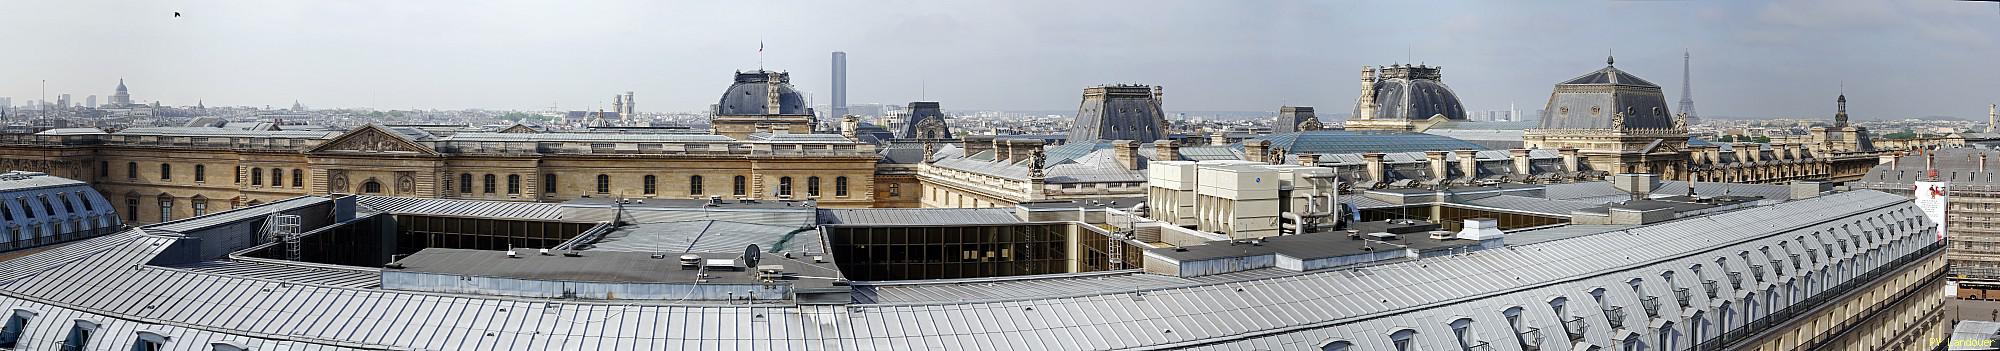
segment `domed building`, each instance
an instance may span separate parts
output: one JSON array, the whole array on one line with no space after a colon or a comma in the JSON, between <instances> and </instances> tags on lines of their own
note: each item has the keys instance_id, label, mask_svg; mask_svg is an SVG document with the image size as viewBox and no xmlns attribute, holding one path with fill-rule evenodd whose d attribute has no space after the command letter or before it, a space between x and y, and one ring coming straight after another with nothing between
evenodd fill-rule
<instances>
[{"instance_id":1,"label":"domed building","mask_svg":"<svg viewBox=\"0 0 2000 351\"><path fill-rule=\"evenodd\" d=\"M1371 67L1363 67L1361 74L1361 95L1357 102L1353 117L1347 121L1346 128L1361 130L1422 130L1439 123L1466 120L1464 107L1454 92L1441 81L1441 67L1418 65L1390 65L1377 70Z\"/></svg>"},{"instance_id":2,"label":"domed building","mask_svg":"<svg viewBox=\"0 0 2000 351\"><path fill-rule=\"evenodd\" d=\"M733 83L720 98L714 107L711 123L713 133L741 140L751 134L781 132L802 134L813 133L814 113L801 94L791 86L788 72L759 71L737 72Z\"/></svg>"},{"instance_id":3,"label":"domed building","mask_svg":"<svg viewBox=\"0 0 2000 351\"><path fill-rule=\"evenodd\" d=\"M1612 58L1607 58L1606 67L1556 84L1542 115L1539 127L1525 132L1523 138L1526 148L1577 148L1587 161L1584 168L1601 173L1659 173L1666 179L1683 179L1687 164L1688 135L1683 121L1670 113L1661 88L1657 85L1616 68Z\"/></svg>"}]
</instances>

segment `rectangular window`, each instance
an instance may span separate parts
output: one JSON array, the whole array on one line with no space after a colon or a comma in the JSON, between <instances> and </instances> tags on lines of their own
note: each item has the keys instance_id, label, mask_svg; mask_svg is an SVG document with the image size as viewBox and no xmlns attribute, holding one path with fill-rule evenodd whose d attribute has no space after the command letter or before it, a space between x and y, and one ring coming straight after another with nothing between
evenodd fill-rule
<instances>
[{"instance_id":1,"label":"rectangular window","mask_svg":"<svg viewBox=\"0 0 2000 351\"><path fill-rule=\"evenodd\" d=\"M840 176L835 178L835 196L840 197L849 197L848 178L844 176Z\"/></svg>"},{"instance_id":2,"label":"rectangular window","mask_svg":"<svg viewBox=\"0 0 2000 351\"><path fill-rule=\"evenodd\" d=\"M128 162L128 178L133 179L139 178L138 169L136 162Z\"/></svg>"},{"instance_id":3,"label":"rectangular window","mask_svg":"<svg viewBox=\"0 0 2000 351\"><path fill-rule=\"evenodd\" d=\"M108 173L109 169L108 161L100 161L99 169L98 173L99 177L108 177Z\"/></svg>"},{"instance_id":4,"label":"rectangular window","mask_svg":"<svg viewBox=\"0 0 2000 351\"><path fill-rule=\"evenodd\" d=\"M734 176L732 184L733 187L732 192L734 196L743 196L747 195L746 176Z\"/></svg>"},{"instance_id":5,"label":"rectangular window","mask_svg":"<svg viewBox=\"0 0 2000 351\"><path fill-rule=\"evenodd\" d=\"M171 180L171 164L162 163L160 166L160 180Z\"/></svg>"},{"instance_id":6,"label":"rectangular window","mask_svg":"<svg viewBox=\"0 0 2000 351\"><path fill-rule=\"evenodd\" d=\"M291 184L294 188L303 186L303 174L302 170L298 169L292 169L292 179Z\"/></svg>"},{"instance_id":7,"label":"rectangular window","mask_svg":"<svg viewBox=\"0 0 2000 351\"><path fill-rule=\"evenodd\" d=\"M520 194L521 183L521 179L519 175L509 175L507 181L507 194Z\"/></svg>"},{"instance_id":8,"label":"rectangular window","mask_svg":"<svg viewBox=\"0 0 2000 351\"><path fill-rule=\"evenodd\" d=\"M643 178L643 194L652 195L657 193L657 177L653 175L648 175ZM600 192L604 192L602 189Z\"/></svg>"},{"instance_id":9,"label":"rectangular window","mask_svg":"<svg viewBox=\"0 0 2000 351\"><path fill-rule=\"evenodd\" d=\"M610 189L610 176L601 174L597 176L596 183L596 193L601 194L608 194Z\"/></svg>"},{"instance_id":10,"label":"rectangular window","mask_svg":"<svg viewBox=\"0 0 2000 351\"><path fill-rule=\"evenodd\" d=\"M207 204L205 199L197 199L191 201L191 207L193 211L193 215L198 217L207 214Z\"/></svg>"},{"instance_id":11,"label":"rectangular window","mask_svg":"<svg viewBox=\"0 0 2000 351\"><path fill-rule=\"evenodd\" d=\"M890 183L892 184L888 184L888 191L890 197L900 197L901 195L900 188L900 184L894 183Z\"/></svg>"},{"instance_id":12,"label":"rectangular window","mask_svg":"<svg viewBox=\"0 0 2000 351\"><path fill-rule=\"evenodd\" d=\"M542 178L543 188L543 192L547 194L553 194L557 192L556 174L544 174Z\"/></svg>"},{"instance_id":13,"label":"rectangular window","mask_svg":"<svg viewBox=\"0 0 2000 351\"><path fill-rule=\"evenodd\" d=\"M194 182L205 182L205 165L197 164L194 168Z\"/></svg>"},{"instance_id":14,"label":"rectangular window","mask_svg":"<svg viewBox=\"0 0 2000 351\"><path fill-rule=\"evenodd\" d=\"M692 195L700 195L704 193L703 188L703 177L699 175L695 175L690 177L689 193Z\"/></svg>"},{"instance_id":15,"label":"rectangular window","mask_svg":"<svg viewBox=\"0 0 2000 351\"><path fill-rule=\"evenodd\" d=\"M30 219L36 218L35 212L31 209L33 208L30 202L24 197L20 198L17 198L17 203L19 204L25 218Z\"/></svg>"},{"instance_id":16,"label":"rectangular window","mask_svg":"<svg viewBox=\"0 0 2000 351\"><path fill-rule=\"evenodd\" d=\"M497 180L495 175L491 174L487 174L483 176L483 180L482 189L484 193L490 194L496 191L497 184Z\"/></svg>"},{"instance_id":17,"label":"rectangular window","mask_svg":"<svg viewBox=\"0 0 2000 351\"><path fill-rule=\"evenodd\" d=\"M473 180L472 176L468 173L460 174L459 181L460 183L458 189L460 193L472 193Z\"/></svg>"},{"instance_id":18,"label":"rectangular window","mask_svg":"<svg viewBox=\"0 0 2000 351\"><path fill-rule=\"evenodd\" d=\"M161 199L159 202L159 222L167 222L172 220L172 215L173 201L170 199Z\"/></svg>"},{"instance_id":19,"label":"rectangular window","mask_svg":"<svg viewBox=\"0 0 2000 351\"><path fill-rule=\"evenodd\" d=\"M128 198L126 202L127 208L126 214L127 220L135 222L139 220L137 215L139 208L139 204L140 200L136 198Z\"/></svg>"}]
</instances>

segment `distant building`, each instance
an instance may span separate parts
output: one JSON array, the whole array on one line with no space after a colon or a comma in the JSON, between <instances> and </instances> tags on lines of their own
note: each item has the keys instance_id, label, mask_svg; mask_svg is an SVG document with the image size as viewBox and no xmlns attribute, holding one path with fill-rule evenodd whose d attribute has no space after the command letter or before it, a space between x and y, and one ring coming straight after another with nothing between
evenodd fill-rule
<instances>
[{"instance_id":1,"label":"distant building","mask_svg":"<svg viewBox=\"0 0 2000 351\"><path fill-rule=\"evenodd\" d=\"M719 100L710 122L714 133L737 139L743 139L754 133L783 133L804 134L814 132L815 121L813 112L806 104L804 97L791 86L788 72L761 71L737 72L734 82Z\"/></svg>"},{"instance_id":2,"label":"distant building","mask_svg":"<svg viewBox=\"0 0 2000 351\"><path fill-rule=\"evenodd\" d=\"M946 117L941 111L939 103L934 101L920 101L909 103L908 108L909 114L897 136L904 139L954 139L953 135L947 124Z\"/></svg>"},{"instance_id":3,"label":"distant building","mask_svg":"<svg viewBox=\"0 0 2000 351\"><path fill-rule=\"evenodd\" d=\"M1144 143L1168 137L1161 102L1161 91L1159 87L1144 85L1104 85L1086 88L1073 126L1068 135L1068 140L1072 143L1118 140L1131 140Z\"/></svg>"},{"instance_id":4,"label":"distant building","mask_svg":"<svg viewBox=\"0 0 2000 351\"><path fill-rule=\"evenodd\" d=\"M1361 73L1361 95L1357 101L1353 117L1346 119L1345 128L1353 130L1421 131L1437 124L1467 120L1466 111L1456 95L1450 88L1441 82L1441 67L1417 65L1390 65L1377 70L1371 67L1364 66Z\"/></svg>"},{"instance_id":5,"label":"distant building","mask_svg":"<svg viewBox=\"0 0 2000 351\"><path fill-rule=\"evenodd\" d=\"M107 104L111 107L126 107L133 104L129 93L127 87L123 81L123 79L120 79L114 94L110 96L109 100Z\"/></svg>"},{"instance_id":6,"label":"distant building","mask_svg":"<svg viewBox=\"0 0 2000 351\"><path fill-rule=\"evenodd\" d=\"M1281 106L1278 116L1272 127L1273 133L1284 133L1317 130L1322 128L1322 123L1315 115L1313 106Z\"/></svg>"},{"instance_id":7,"label":"distant building","mask_svg":"<svg viewBox=\"0 0 2000 351\"><path fill-rule=\"evenodd\" d=\"M57 102L55 107L62 109L67 109L71 107L73 102L70 94L59 94Z\"/></svg>"},{"instance_id":8,"label":"distant building","mask_svg":"<svg viewBox=\"0 0 2000 351\"><path fill-rule=\"evenodd\" d=\"M831 110L832 116L845 116L850 114L847 105L847 56L845 52L840 51L836 51L831 53L832 75L831 80L832 90L831 88L832 95Z\"/></svg>"},{"instance_id":9,"label":"distant building","mask_svg":"<svg viewBox=\"0 0 2000 351\"><path fill-rule=\"evenodd\" d=\"M86 96L86 107L91 108L97 108L98 106L97 99L97 95L93 95Z\"/></svg>"}]
</instances>

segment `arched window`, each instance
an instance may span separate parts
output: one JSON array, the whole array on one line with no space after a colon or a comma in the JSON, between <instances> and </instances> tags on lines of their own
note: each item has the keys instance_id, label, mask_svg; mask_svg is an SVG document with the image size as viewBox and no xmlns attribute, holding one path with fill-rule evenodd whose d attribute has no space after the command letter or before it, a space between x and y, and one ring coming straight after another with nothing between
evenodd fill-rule
<instances>
[{"instance_id":1,"label":"arched window","mask_svg":"<svg viewBox=\"0 0 2000 351\"><path fill-rule=\"evenodd\" d=\"M292 173L291 187L303 187L303 181L304 177L301 169L293 169L291 173Z\"/></svg>"},{"instance_id":2,"label":"arched window","mask_svg":"<svg viewBox=\"0 0 2000 351\"><path fill-rule=\"evenodd\" d=\"M844 197L849 196L848 178L844 176L839 176L835 178L835 196L840 197Z\"/></svg>"},{"instance_id":3,"label":"arched window","mask_svg":"<svg viewBox=\"0 0 2000 351\"><path fill-rule=\"evenodd\" d=\"M194 165L194 182L205 182L205 165L199 164Z\"/></svg>"},{"instance_id":4,"label":"arched window","mask_svg":"<svg viewBox=\"0 0 2000 351\"><path fill-rule=\"evenodd\" d=\"M1529 345L1531 342L1524 333L1524 329L1522 323L1522 314L1525 310L1519 306L1515 306L1503 310L1503 315L1506 319L1507 324L1514 335L1518 343L1527 346L1536 346L1534 345Z\"/></svg>"},{"instance_id":5,"label":"arched window","mask_svg":"<svg viewBox=\"0 0 2000 351\"><path fill-rule=\"evenodd\" d=\"M483 181L482 186L483 193L490 194L495 193L498 185L497 177L493 174L485 174L481 177Z\"/></svg>"},{"instance_id":6,"label":"arched window","mask_svg":"<svg viewBox=\"0 0 2000 351\"><path fill-rule=\"evenodd\" d=\"M736 196L743 196L747 195L747 182L745 176L738 175L733 177L732 184L732 194Z\"/></svg>"},{"instance_id":7,"label":"arched window","mask_svg":"<svg viewBox=\"0 0 2000 351\"><path fill-rule=\"evenodd\" d=\"M284 182L283 177L283 170L279 168L273 168L271 171L271 186L275 187L279 187L283 186Z\"/></svg>"},{"instance_id":8,"label":"arched window","mask_svg":"<svg viewBox=\"0 0 2000 351\"><path fill-rule=\"evenodd\" d=\"M20 346L19 343L25 333L31 318L35 317L37 313L26 310L20 309L15 309L11 315L9 316L4 328L0 328L0 348L14 348Z\"/></svg>"},{"instance_id":9,"label":"arched window","mask_svg":"<svg viewBox=\"0 0 2000 351\"><path fill-rule=\"evenodd\" d=\"M1332 341L1325 344L1320 347L1320 351L1351 351L1353 346L1352 342L1341 340L1335 340L1337 341Z\"/></svg>"},{"instance_id":10,"label":"arched window","mask_svg":"<svg viewBox=\"0 0 2000 351\"><path fill-rule=\"evenodd\" d=\"M1469 318L1460 318L1448 324L1453 332L1455 339L1458 343L1461 349L1470 350L1478 344L1474 339L1470 326L1473 321Z\"/></svg>"},{"instance_id":11,"label":"arched window","mask_svg":"<svg viewBox=\"0 0 2000 351\"><path fill-rule=\"evenodd\" d=\"M171 168L171 164L166 163L162 163L160 166L160 180L166 181L167 180L171 180L172 169Z\"/></svg>"},{"instance_id":12,"label":"arched window","mask_svg":"<svg viewBox=\"0 0 2000 351\"><path fill-rule=\"evenodd\" d=\"M169 338L152 332L140 331L136 340L135 340L131 350L136 351L156 351L165 350Z\"/></svg>"},{"instance_id":13,"label":"arched window","mask_svg":"<svg viewBox=\"0 0 2000 351\"><path fill-rule=\"evenodd\" d=\"M543 190L544 194L552 194L557 193L557 175L552 173L550 174L544 174L542 178Z\"/></svg>"},{"instance_id":14,"label":"arched window","mask_svg":"<svg viewBox=\"0 0 2000 351\"><path fill-rule=\"evenodd\" d=\"M136 162L128 162L128 178L135 179L139 178L139 173L138 168Z\"/></svg>"},{"instance_id":15,"label":"arched window","mask_svg":"<svg viewBox=\"0 0 2000 351\"><path fill-rule=\"evenodd\" d=\"M369 193L373 194L382 192L381 185L378 181L372 179L363 183L363 190L365 193Z\"/></svg>"},{"instance_id":16,"label":"arched window","mask_svg":"<svg viewBox=\"0 0 2000 351\"><path fill-rule=\"evenodd\" d=\"M699 175L694 175L689 177L689 193L692 195L700 195L704 193L703 177Z\"/></svg>"},{"instance_id":17,"label":"arched window","mask_svg":"<svg viewBox=\"0 0 2000 351\"><path fill-rule=\"evenodd\" d=\"M781 177L778 191L776 195L785 196L790 196L792 193L792 178L787 176L788 177Z\"/></svg>"},{"instance_id":18,"label":"arched window","mask_svg":"<svg viewBox=\"0 0 2000 351\"><path fill-rule=\"evenodd\" d=\"M642 180L642 193L649 195L657 194L657 176L653 175L645 175Z\"/></svg>"},{"instance_id":19,"label":"arched window","mask_svg":"<svg viewBox=\"0 0 2000 351\"><path fill-rule=\"evenodd\" d=\"M91 339L98 330L98 323L82 319L76 319L68 334L63 341L61 350L83 350L89 347Z\"/></svg>"},{"instance_id":20,"label":"arched window","mask_svg":"<svg viewBox=\"0 0 2000 351\"><path fill-rule=\"evenodd\" d=\"M472 174L466 173L462 173L459 178L459 182L458 191L461 193L471 193L473 184L474 183Z\"/></svg>"},{"instance_id":21,"label":"arched window","mask_svg":"<svg viewBox=\"0 0 2000 351\"><path fill-rule=\"evenodd\" d=\"M1412 329L1401 329L1390 334L1390 338L1396 351L1410 351L1419 350L1415 339L1416 331Z\"/></svg>"},{"instance_id":22,"label":"arched window","mask_svg":"<svg viewBox=\"0 0 2000 351\"><path fill-rule=\"evenodd\" d=\"M596 175L596 193L601 194L609 194L611 186L611 181L609 176L605 174Z\"/></svg>"},{"instance_id":23,"label":"arched window","mask_svg":"<svg viewBox=\"0 0 2000 351\"><path fill-rule=\"evenodd\" d=\"M510 174L507 179L507 194L521 194L521 177L517 174Z\"/></svg>"},{"instance_id":24,"label":"arched window","mask_svg":"<svg viewBox=\"0 0 2000 351\"><path fill-rule=\"evenodd\" d=\"M251 185L256 186L263 185L263 170L260 168L253 168L251 171Z\"/></svg>"},{"instance_id":25,"label":"arched window","mask_svg":"<svg viewBox=\"0 0 2000 351\"><path fill-rule=\"evenodd\" d=\"M817 176L809 176L807 180L807 196L815 197L820 196L820 178Z\"/></svg>"}]
</instances>

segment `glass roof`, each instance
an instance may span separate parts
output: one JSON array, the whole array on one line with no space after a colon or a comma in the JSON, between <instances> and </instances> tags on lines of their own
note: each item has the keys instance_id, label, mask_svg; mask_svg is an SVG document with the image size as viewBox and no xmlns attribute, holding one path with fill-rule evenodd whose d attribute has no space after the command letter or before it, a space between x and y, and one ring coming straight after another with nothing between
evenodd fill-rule
<instances>
[{"instance_id":1,"label":"glass roof","mask_svg":"<svg viewBox=\"0 0 2000 351\"><path fill-rule=\"evenodd\" d=\"M1284 149L1286 153L1339 154L1378 152L1388 153L1454 150L1486 150L1487 148L1471 142L1443 136L1412 132L1368 131L1321 130L1315 131L1266 135L1251 140L1271 140L1271 147ZM1241 143L1236 146L1241 149Z\"/></svg>"}]
</instances>

